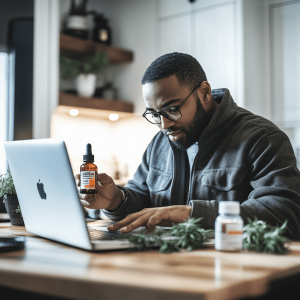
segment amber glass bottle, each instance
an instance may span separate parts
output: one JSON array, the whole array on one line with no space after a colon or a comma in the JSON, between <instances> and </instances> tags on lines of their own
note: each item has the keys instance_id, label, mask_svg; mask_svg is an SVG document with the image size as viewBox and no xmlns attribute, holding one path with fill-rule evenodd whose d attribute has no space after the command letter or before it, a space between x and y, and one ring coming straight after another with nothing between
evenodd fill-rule
<instances>
[{"instance_id":1,"label":"amber glass bottle","mask_svg":"<svg viewBox=\"0 0 300 300\"><path fill-rule=\"evenodd\" d=\"M97 194L97 176L98 170L97 166L93 163L94 161L94 155L92 155L92 153L91 144L87 144L86 149L86 153L87 154L83 155L83 159L84 163L81 165L80 170L80 193L85 194Z\"/></svg>"}]
</instances>

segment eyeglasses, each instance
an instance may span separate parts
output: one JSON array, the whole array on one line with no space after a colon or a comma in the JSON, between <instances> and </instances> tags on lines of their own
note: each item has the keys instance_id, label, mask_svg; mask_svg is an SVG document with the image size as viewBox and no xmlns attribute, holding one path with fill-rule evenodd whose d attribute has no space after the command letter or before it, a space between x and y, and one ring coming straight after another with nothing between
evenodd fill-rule
<instances>
[{"instance_id":1,"label":"eyeglasses","mask_svg":"<svg viewBox=\"0 0 300 300\"><path fill-rule=\"evenodd\" d=\"M174 121L175 121L179 120L182 116L180 109L179 109L183 104L191 95L201 84L203 82L199 83L185 99L181 104L175 106L171 106L161 109L160 111L148 112L147 111L142 114L143 117L147 119L150 123L155 124L161 124L161 115L169 120Z\"/></svg>"}]
</instances>

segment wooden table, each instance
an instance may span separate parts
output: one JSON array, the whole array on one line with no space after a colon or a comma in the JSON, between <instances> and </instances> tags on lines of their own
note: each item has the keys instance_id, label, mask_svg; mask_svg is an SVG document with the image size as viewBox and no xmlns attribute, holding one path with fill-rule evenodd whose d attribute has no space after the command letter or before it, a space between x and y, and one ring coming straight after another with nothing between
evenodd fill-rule
<instances>
[{"instance_id":1,"label":"wooden table","mask_svg":"<svg viewBox=\"0 0 300 300\"><path fill-rule=\"evenodd\" d=\"M76 299L128 299L132 300L169 299L207 299L211 300L240 299L244 297L263 295L286 279L300 275L300 242L292 242L290 246L290 253L284 256L252 253L232 253L218 252L211 248L188 252L165 254L161 254L154 250L146 252L118 251L91 253L43 239L28 233L25 228L12 226L8 223L1 223L0 228L0 235L21 235L27 237L26 249L19 251L0 254L0 286L48 295ZM3 299L0 289L0 298Z\"/></svg>"}]
</instances>

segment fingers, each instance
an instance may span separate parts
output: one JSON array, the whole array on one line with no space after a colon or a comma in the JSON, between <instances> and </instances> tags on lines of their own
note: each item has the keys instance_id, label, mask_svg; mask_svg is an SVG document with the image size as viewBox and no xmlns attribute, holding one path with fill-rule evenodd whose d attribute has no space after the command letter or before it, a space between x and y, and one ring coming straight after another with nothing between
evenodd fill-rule
<instances>
[{"instance_id":1,"label":"fingers","mask_svg":"<svg viewBox=\"0 0 300 300\"><path fill-rule=\"evenodd\" d=\"M143 215L136 220L126 226L120 229L122 233L127 233L133 231L133 230L146 225L153 212L148 212L147 214Z\"/></svg>"},{"instance_id":2,"label":"fingers","mask_svg":"<svg viewBox=\"0 0 300 300\"><path fill-rule=\"evenodd\" d=\"M99 183L100 183L101 186L105 186L108 185L112 183L114 183L113 179L105 173L101 173L97 175L98 179L97 177Z\"/></svg>"},{"instance_id":3,"label":"fingers","mask_svg":"<svg viewBox=\"0 0 300 300\"><path fill-rule=\"evenodd\" d=\"M78 193L80 200L88 201L95 197L95 194L84 194L80 193L80 190L78 190Z\"/></svg>"},{"instance_id":4,"label":"fingers","mask_svg":"<svg viewBox=\"0 0 300 300\"><path fill-rule=\"evenodd\" d=\"M80 197L80 202L81 200L82 205L87 208L95 209L99 208L96 204L96 199L95 195L84 195L86 196L90 196L85 198L86 199L81 199L83 197Z\"/></svg>"},{"instance_id":5,"label":"fingers","mask_svg":"<svg viewBox=\"0 0 300 300\"><path fill-rule=\"evenodd\" d=\"M108 230L112 231L117 230L124 227L138 219L138 218L147 213L144 211L140 211L140 212L128 215L126 218L114 224L107 227L108 229Z\"/></svg>"},{"instance_id":6,"label":"fingers","mask_svg":"<svg viewBox=\"0 0 300 300\"><path fill-rule=\"evenodd\" d=\"M160 224L163 220L167 218L165 211L163 210L159 210L161 211L158 211L150 217L146 225L147 229L147 232L153 232L155 229L156 225Z\"/></svg>"},{"instance_id":7,"label":"fingers","mask_svg":"<svg viewBox=\"0 0 300 300\"><path fill-rule=\"evenodd\" d=\"M80 200L81 203L84 207L89 208L90 208L90 203L84 200Z\"/></svg>"},{"instance_id":8,"label":"fingers","mask_svg":"<svg viewBox=\"0 0 300 300\"><path fill-rule=\"evenodd\" d=\"M80 187L80 174L76 174L74 178L75 178L75 182L77 187Z\"/></svg>"}]
</instances>

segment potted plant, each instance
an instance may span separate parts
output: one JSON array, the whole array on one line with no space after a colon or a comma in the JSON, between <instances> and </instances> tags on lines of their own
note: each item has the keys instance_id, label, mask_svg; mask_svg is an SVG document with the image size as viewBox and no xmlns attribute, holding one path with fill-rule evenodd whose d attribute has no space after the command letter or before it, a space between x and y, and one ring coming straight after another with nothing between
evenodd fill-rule
<instances>
[{"instance_id":1,"label":"potted plant","mask_svg":"<svg viewBox=\"0 0 300 300\"><path fill-rule=\"evenodd\" d=\"M81 59L76 59L64 56L61 56L60 61L61 68L62 72L62 77L70 79L75 79L75 85L77 93L81 96L86 97L90 97L95 93L97 75L108 65L108 58L106 53L95 52L95 54L82 57Z\"/></svg>"},{"instance_id":2,"label":"potted plant","mask_svg":"<svg viewBox=\"0 0 300 300\"><path fill-rule=\"evenodd\" d=\"M7 212L10 216L11 224L17 226L24 226L24 223L16 191L12 176L9 170L6 174L1 174L0 177L0 197L4 196L3 197L3 201L5 205Z\"/></svg>"}]
</instances>

